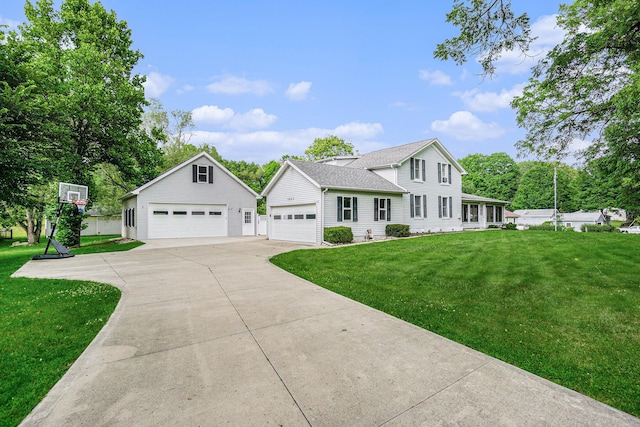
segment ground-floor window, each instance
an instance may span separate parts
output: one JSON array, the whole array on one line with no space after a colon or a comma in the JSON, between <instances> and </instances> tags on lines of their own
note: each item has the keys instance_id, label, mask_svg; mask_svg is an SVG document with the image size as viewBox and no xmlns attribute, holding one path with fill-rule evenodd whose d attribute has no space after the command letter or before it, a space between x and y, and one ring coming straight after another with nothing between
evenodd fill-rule
<instances>
[{"instance_id":1,"label":"ground-floor window","mask_svg":"<svg viewBox=\"0 0 640 427\"><path fill-rule=\"evenodd\" d=\"M420 195L410 194L410 214L411 218L427 218L427 195Z\"/></svg>"},{"instance_id":2,"label":"ground-floor window","mask_svg":"<svg viewBox=\"0 0 640 427\"><path fill-rule=\"evenodd\" d=\"M391 221L391 199L387 198L374 198L374 221Z\"/></svg>"},{"instance_id":3,"label":"ground-floor window","mask_svg":"<svg viewBox=\"0 0 640 427\"><path fill-rule=\"evenodd\" d=\"M123 219L125 227L135 227L135 208L125 209L124 212Z\"/></svg>"},{"instance_id":4,"label":"ground-floor window","mask_svg":"<svg viewBox=\"0 0 640 427\"><path fill-rule=\"evenodd\" d=\"M487 213L487 222L493 223L494 222L503 222L503 207L501 206L493 206L489 205L486 207Z\"/></svg>"},{"instance_id":5,"label":"ground-floor window","mask_svg":"<svg viewBox=\"0 0 640 427\"><path fill-rule=\"evenodd\" d=\"M349 197L337 196L337 221L350 221L357 222L358 220L357 201L357 197Z\"/></svg>"},{"instance_id":6,"label":"ground-floor window","mask_svg":"<svg viewBox=\"0 0 640 427\"><path fill-rule=\"evenodd\" d=\"M475 204L463 204L463 222L478 222L479 220L479 205Z\"/></svg>"},{"instance_id":7,"label":"ground-floor window","mask_svg":"<svg viewBox=\"0 0 640 427\"><path fill-rule=\"evenodd\" d=\"M452 218L452 206L453 202L452 201L452 197L443 196L439 196L438 198L439 204L439 217L442 218Z\"/></svg>"}]
</instances>

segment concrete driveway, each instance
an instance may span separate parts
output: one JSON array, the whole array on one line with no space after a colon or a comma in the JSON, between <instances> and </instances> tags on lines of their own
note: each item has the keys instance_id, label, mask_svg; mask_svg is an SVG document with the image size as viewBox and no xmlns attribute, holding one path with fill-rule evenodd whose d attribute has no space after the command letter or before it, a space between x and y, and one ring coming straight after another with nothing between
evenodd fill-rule
<instances>
[{"instance_id":1,"label":"concrete driveway","mask_svg":"<svg viewBox=\"0 0 640 427\"><path fill-rule=\"evenodd\" d=\"M114 284L123 291L122 299L109 322L69 371L22 425L58 426L157 425L204 426L224 425L243 426L397 426L406 425L539 426L543 425L640 426L640 420L586 397L300 279L269 264L268 257L302 246L256 238L160 240L129 252L83 255L63 260L29 261L15 276L87 279Z\"/></svg>"}]
</instances>

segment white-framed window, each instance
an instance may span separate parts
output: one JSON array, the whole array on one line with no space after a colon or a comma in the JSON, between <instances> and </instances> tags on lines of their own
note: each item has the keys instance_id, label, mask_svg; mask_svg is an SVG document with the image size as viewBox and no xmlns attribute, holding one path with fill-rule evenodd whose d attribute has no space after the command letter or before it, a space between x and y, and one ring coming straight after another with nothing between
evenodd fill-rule
<instances>
[{"instance_id":1,"label":"white-framed window","mask_svg":"<svg viewBox=\"0 0 640 427\"><path fill-rule=\"evenodd\" d=\"M438 163L438 182L442 184L451 184L452 182L452 168L451 164L445 163Z\"/></svg>"},{"instance_id":2,"label":"white-framed window","mask_svg":"<svg viewBox=\"0 0 640 427\"><path fill-rule=\"evenodd\" d=\"M503 206L495 206L495 222L499 222L502 223L504 219L504 210Z\"/></svg>"},{"instance_id":3,"label":"white-framed window","mask_svg":"<svg viewBox=\"0 0 640 427\"><path fill-rule=\"evenodd\" d=\"M452 218L453 204L453 198L449 196L438 196L439 212L439 218Z\"/></svg>"},{"instance_id":4,"label":"white-framed window","mask_svg":"<svg viewBox=\"0 0 640 427\"><path fill-rule=\"evenodd\" d=\"M337 196L337 222L350 221L357 222L358 220L357 201L357 197L351 197Z\"/></svg>"},{"instance_id":5,"label":"white-framed window","mask_svg":"<svg viewBox=\"0 0 640 427\"><path fill-rule=\"evenodd\" d=\"M463 207L463 222L478 222L479 220L479 215L478 217L479 209L479 205L477 204L464 204Z\"/></svg>"},{"instance_id":6,"label":"white-framed window","mask_svg":"<svg viewBox=\"0 0 640 427\"><path fill-rule=\"evenodd\" d=\"M426 160L419 158L410 158L410 176L411 180L416 181L426 181Z\"/></svg>"},{"instance_id":7,"label":"white-framed window","mask_svg":"<svg viewBox=\"0 0 640 427\"><path fill-rule=\"evenodd\" d=\"M486 210L487 222L491 222L492 224L495 220L494 219L494 206L492 206L488 205L487 207L486 205Z\"/></svg>"},{"instance_id":8,"label":"white-framed window","mask_svg":"<svg viewBox=\"0 0 640 427\"><path fill-rule=\"evenodd\" d=\"M252 217L252 212L250 211L245 211L244 214L244 223L246 224L250 224L253 222Z\"/></svg>"},{"instance_id":9,"label":"white-framed window","mask_svg":"<svg viewBox=\"0 0 640 427\"><path fill-rule=\"evenodd\" d=\"M213 184L213 166L209 165L198 165L194 164L192 167L192 182L197 183L206 183Z\"/></svg>"},{"instance_id":10,"label":"white-framed window","mask_svg":"<svg viewBox=\"0 0 640 427\"><path fill-rule=\"evenodd\" d=\"M410 218L427 218L427 195L420 195L410 194Z\"/></svg>"},{"instance_id":11,"label":"white-framed window","mask_svg":"<svg viewBox=\"0 0 640 427\"><path fill-rule=\"evenodd\" d=\"M387 198L374 198L374 221L391 221L391 199Z\"/></svg>"}]
</instances>

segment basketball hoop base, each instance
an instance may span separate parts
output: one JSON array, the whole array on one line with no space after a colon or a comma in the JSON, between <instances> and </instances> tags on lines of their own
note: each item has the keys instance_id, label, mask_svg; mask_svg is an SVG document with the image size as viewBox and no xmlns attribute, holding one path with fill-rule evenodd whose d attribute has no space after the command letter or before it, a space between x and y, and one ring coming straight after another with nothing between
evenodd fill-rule
<instances>
[{"instance_id":1,"label":"basketball hoop base","mask_svg":"<svg viewBox=\"0 0 640 427\"><path fill-rule=\"evenodd\" d=\"M34 255L31 260L39 260L54 259L58 259L74 257L75 255L71 253L66 253L68 254L42 254Z\"/></svg>"}]
</instances>

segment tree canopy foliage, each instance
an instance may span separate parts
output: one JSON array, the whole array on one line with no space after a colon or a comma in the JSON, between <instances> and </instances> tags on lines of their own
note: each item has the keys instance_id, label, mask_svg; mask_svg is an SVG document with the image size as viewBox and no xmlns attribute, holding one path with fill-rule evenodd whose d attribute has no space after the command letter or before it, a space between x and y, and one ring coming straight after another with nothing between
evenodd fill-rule
<instances>
[{"instance_id":1,"label":"tree canopy foliage","mask_svg":"<svg viewBox=\"0 0 640 427\"><path fill-rule=\"evenodd\" d=\"M314 161L326 158L336 157L340 156L353 155L353 144L350 143L334 135L332 135L322 138L316 138L312 144L305 150L306 160L310 161Z\"/></svg>"},{"instance_id":2,"label":"tree canopy foliage","mask_svg":"<svg viewBox=\"0 0 640 427\"><path fill-rule=\"evenodd\" d=\"M469 174L463 176L463 191L471 193L480 196L498 199L500 200L511 201L517 191L520 179L520 170L517 163L507 153L495 153L490 155L476 154L469 155L459 160L459 162Z\"/></svg>"},{"instance_id":3,"label":"tree canopy foliage","mask_svg":"<svg viewBox=\"0 0 640 427\"><path fill-rule=\"evenodd\" d=\"M518 16L512 11L510 0L454 0L452 9L446 16L446 21L460 28L460 34L439 44L434 52L435 57L442 60L452 59L456 64L460 65L467 62L469 56L478 57L483 69L483 75L492 76L495 72L495 62L506 51L518 50L525 53L533 39L530 30L530 20L527 14L523 13Z\"/></svg>"},{"instance_id":4,"label":"tree canopy foliage","mask_svg":"<svg viewBox=\"0 0 640 427\"><path fill-rule=\"evenodd\" d=\"M18 27L17 31L3 32L0 50L3 81L0 85L0 123L2 159L12 164L0 173L0 187L10 186L21 198L10 197L11 209L30 221L41 218L44 210L43 189L49 182L74 182L95 188L92 179L94 170L101 164L112 164L125 181L138 184L156 176L161 156L154 140L141 127L142 108L146 103L142 84L145 78L132 72L142 54L132 48L131 32L124 21L118 20L114 11L107 12L99 2L91 3L87 0L64 0L57 11L52 0L39 0L35 4L27 0L25 7L26 22ZM29 241L40 237L29 234Z\"/></svg>"},{"instance_id":5,"label":"tree canopy foliage","mask_svg":"<svg viewBox=\"0 0 640 427\"><path fill-rule=\"evenodd\" d=\"M616 204L637 215L640 211L640 103L640 0L576 0L560 6L557 24L565 33L564 40L547 54L532 70L532 76L522 94L513 100L512 105L516 109L518 125L526 129L526 137L515 144L522 154L536 154L541 159L559 160L570 154L576 141L589 142L588 148L577 153L588 163L595 159L599 159L595 164L601 171L613 175L621 187ZM435 57L442 59L452 59L460 64L466 61L469 55L478 56L486 75L495 72L494 63L505 50L516 49L525 54L532 39L527 14L515 15L511 9L511 2L506 0L455 0L452 11L447 15L447 20L461 29L459 35L437 46Z\"/></svg>"}]
</instances>

